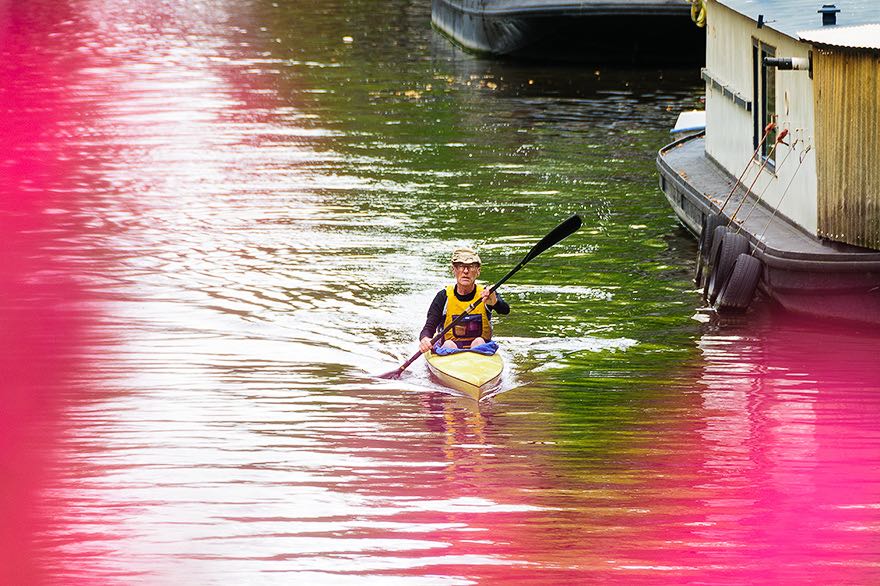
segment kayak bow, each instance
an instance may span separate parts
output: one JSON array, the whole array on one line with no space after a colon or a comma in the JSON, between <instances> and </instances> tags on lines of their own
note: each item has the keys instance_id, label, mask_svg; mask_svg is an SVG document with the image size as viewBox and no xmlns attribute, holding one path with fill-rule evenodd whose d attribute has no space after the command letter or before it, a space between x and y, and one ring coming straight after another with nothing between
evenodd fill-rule
<instances>
[{"instance_id":1,"label":"kayak bow","mask_svg":"<svg viewBox=\"0 0 880 586\"><path fill-rule=\"evenodd\" d=\"M473 352L461 352L445 355L440 355L430 352L425 355L429 371L443 384L468 396L478 401L499 382L503 369L503 361L498 352L492 355L486 355Z\"/></svg>"}]
</instances>

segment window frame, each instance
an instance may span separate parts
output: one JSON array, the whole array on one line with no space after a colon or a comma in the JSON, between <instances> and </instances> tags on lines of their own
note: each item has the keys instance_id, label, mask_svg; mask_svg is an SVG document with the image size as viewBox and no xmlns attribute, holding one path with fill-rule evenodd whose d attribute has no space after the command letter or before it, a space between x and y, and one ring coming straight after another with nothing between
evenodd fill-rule
<instances>
[{"instance_id":1,"label":"window frame","mask_svg":"<svg viewBox=\"0 0 880 586\"><path fill-rule=\"evenodd\" d=\"M768 135L765 141L759 146L765 128L771 121L775 122L777 117L776 90L776 67L764 65L764 58L776 56L776 47L761 40L753 37L752 41L753 113L753 146L757 156L762 162L766 159L766 164L771 170L775 170L775 160L770 155L776 140L778 129L774 128Z\"/></svg>"}]
</instances>

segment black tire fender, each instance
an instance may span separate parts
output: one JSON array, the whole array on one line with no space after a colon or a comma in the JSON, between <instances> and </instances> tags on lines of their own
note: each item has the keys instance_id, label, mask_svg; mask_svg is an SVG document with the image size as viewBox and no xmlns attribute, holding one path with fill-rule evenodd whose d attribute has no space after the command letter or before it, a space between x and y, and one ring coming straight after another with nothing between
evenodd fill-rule
<instances>
[{"instance_id":1,"label":"black tire fender","mask_svg":"<svg viewBox=\"0 0 880 586\"><path fill-rule=\"evenodd\" d=\"M740 311L747 309L753 298L763 271L763 263L757 258L746 253L742 253L737 257L732 271L716 302L716 309L723 311L731 310Z\"/></svg>"},{"instance_id":2,"label":"black tire fender","mask_svg":"<svg viewBox=\"0 0 880 586\"><path fill-rule=\"evenodd\" d=\"M708 282L708 300L710 304L714 304L718 296L725 285L733 269L735 263L740 254L749 252L749 243L746 237L738 233L728 232L724 237L718 248Z\"/></svg>"},{"instance_id":3,"label":"black tire fender","mask_svg":"<svg viewBox=\"0 0 880 586\"><path fill-rule=\"evenodd\" d=\"M711 214L704 217L704 223L700 238L700 248L704 253L710 251L712 247L716 233L717 228L722 226L726 227L729 219L721 214L715 213L717 214Z\"/></svg>"},{"instance_id":4,"label":"black tire fender","mask_svg":"<svg viewBox=\"0 0 880 586\"><path fill-rule=\"evenodd\" d=\"M710 289L711 276L713 272L713 268L717 265L718 256L720 252L720 248L723 241L728 232L727 225L719 225L714 229L710 249L708 255L705 259L706 261L706 268L703 275L704 281L702 286L703 290L703 300L708 300Z\"/></svg>"},{"instance_id":5,"label":"black tire fender","mask_svg":"<svg viewBox=\"0 0 880 586\"><path fill-rule=\"evenodd\" d=\"M708 261L710 266L712 266L716 258L720 247L723 241L725 236L729 231L728 225L719 225L714 229L713 234L709 241L709 252Z\"/></svg>"},{"instance_id":6,"label":"black tire fender","mask_svg":"<svg viewBox=\"0 0 880 586\"><path fill-rule=\"evenodd\" d=\"M715 238L717 228L726 225L727 221L726 217L719 213L704 215L701 222L701 229L699 241L696 268L694 280L698 288L703 285L702 280L704 268L708 263L710 258L710 254Z\"/></svg>"}]
</instances>

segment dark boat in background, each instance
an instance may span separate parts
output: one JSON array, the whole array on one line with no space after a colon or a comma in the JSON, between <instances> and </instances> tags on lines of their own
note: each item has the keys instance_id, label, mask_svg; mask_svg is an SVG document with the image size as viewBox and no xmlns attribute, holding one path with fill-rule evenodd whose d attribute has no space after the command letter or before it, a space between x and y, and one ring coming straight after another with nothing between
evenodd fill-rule
<instances>
[{"instance_id":1,"label":"dark boat in background","mask_svg":"<svg viewBox=\"0 0 880 586\"><path fill-rule=\"evenodd\" d=\"M435 27L467 50L488 55L579 61L593 61L603 64L702 64L705 53L705 37L703 29L697 27L691 19L691 3L687 0L580 0L432 0L432 21Z\"/></svg>"}]
</instances>

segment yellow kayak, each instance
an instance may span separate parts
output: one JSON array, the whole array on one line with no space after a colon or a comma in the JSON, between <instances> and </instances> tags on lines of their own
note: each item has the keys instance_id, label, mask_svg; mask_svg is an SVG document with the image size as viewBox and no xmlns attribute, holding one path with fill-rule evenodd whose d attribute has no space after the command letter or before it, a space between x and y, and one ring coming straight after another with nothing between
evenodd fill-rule
<instances>
[{"instance_id":1,"label":"yellow kayak","mask_svg":"<svg viewBox=\"0 0 880 586\"><path fill-rule=\"evenodd\" d=\"M503 361L498 352L489 356L473 352L461 352L442 356L431 352L426 355L427 364L431 373L445 385L466 395L478 401L486 392L490 390L499 382L503 369Z\"/></svg>"}]
</instances>

